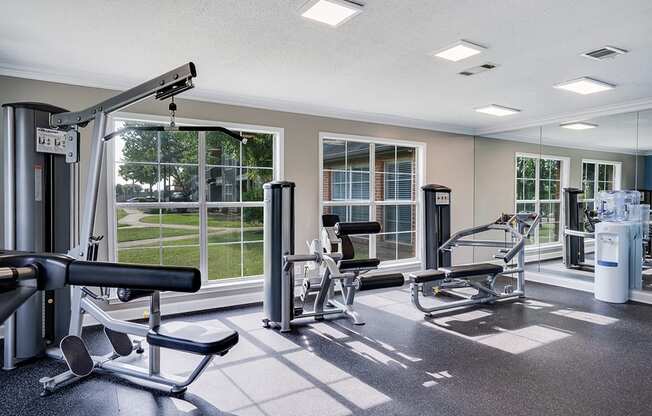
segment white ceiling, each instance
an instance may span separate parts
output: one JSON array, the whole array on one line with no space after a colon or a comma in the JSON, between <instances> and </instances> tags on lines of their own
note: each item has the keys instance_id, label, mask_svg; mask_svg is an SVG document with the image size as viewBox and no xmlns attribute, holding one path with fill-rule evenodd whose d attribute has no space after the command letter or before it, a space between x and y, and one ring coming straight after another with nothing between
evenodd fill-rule
<instances>
[{"instance_id":1,"label":"white ceiling","mask_svg":"<svg viewBox=\"0 0 652 416\"><path fill-rule=\"evenodd\" d=\"M3 2L0 18L0 73L101 87L126 88L188 61L195 61L199 75L196 89L190 93L198 98L236 104L469 133L486 133L585 115L614 112L614 108L652 106L652 0L365 0L364 13L336 29L301 18L297 11L306 0L116 0L108 1L70 0L48 1L23 0ZM617 89L587 97L551 88L553 84L582 76L590 76L619 85ZM429 53L453 43L460 38L485 45L489 49L480 55L455 63L429 57ZM579 57L580 52L610 44L632 51L609 62L598 62ZM473 112L473 108L493 103L523 109L522 113L501 119ZM487 62L501 65L496 70L468 78L457 75L458 71Z\"/></svg>"},{"instance_id":2,"label":"white ceiling","mask_svg":"<svg viewBox=\"0 0 652 416\"><path fill-rule=\"evenodd\" d=\"M559 127L559 123L545 125L538 127L531 127L486 135L489 137L536 143L547 145L609 151L623 153L629 153L652 154L652 110L627 113L592 118L583 120L598 125L595 129L579 130L571 130Z\"/></svg>"}]
</instances>

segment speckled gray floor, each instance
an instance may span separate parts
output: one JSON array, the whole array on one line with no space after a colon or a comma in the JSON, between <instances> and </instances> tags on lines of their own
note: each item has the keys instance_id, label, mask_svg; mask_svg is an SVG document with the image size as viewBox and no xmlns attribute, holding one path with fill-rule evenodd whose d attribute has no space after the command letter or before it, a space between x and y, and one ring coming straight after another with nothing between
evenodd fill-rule
<instances>
[{"instance_id":1,"label":"speckled gray floor","mask_svg":"<svg viewBox=\"0 0 652 416\"><path fill-rule=\"evenodd\" d=\"M427 320L409 304L407 288L362 294L358 308L368 321L366 326L356 327L344 319L301 327L288 336L260 328L260 306L198 315L181 319L216 322L240 330L241 342L229 355L216 361L181 400L99 374L46 398L40 398L38 378L65 370L61 363L43 358L8 373L0 373L0 414L5 415L294 415L317 416L354 415L648 415L652 414L649 393L652 388L652 306L637 304L611 305L594 301L590 294L530 283L528 301L500 304L479 309L451 312ZM188 368L196 358L166 353L164 368ZM93 351L106 350L98 330L85 331Z\"/></svg>"}]
</instances>

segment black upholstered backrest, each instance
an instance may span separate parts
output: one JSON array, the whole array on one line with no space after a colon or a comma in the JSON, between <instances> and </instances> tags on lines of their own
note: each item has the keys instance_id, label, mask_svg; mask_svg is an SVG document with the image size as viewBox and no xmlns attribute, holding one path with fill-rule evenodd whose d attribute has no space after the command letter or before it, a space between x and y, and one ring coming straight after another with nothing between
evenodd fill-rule
<instances>
[{"instance_id":1,"label":"black upholstered backrest","mask_svg":"<svg viewBox=\"0 0 652 416\"><path fill-rule=\"evenodd\" d=\"M342 259L345 260L352 259L355 257L354 248L351 240L348 235L340 236L341 244ZM338 215L330 214L322 214L322 227L334 227L340 220Z\"/></svg>"}]
</instances>

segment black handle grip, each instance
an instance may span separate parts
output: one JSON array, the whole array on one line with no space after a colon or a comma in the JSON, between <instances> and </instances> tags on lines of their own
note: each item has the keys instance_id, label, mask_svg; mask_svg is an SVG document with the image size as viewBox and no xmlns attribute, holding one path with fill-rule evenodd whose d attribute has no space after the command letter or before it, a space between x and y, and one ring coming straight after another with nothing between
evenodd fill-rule
<instances>
[{"instance_id":1,"label":"black handle grip","mask_svg":"<svg viewBox=\"0 0 652 416\"><path fill-rule=\"evenodd\" d=\"M127 302L138 299L151 296L157 291L151 290L146 290L126 288L118 288L117 295L118 299L122 302Z\"/></svg>"},{"instance_id":2,"label":"black handle grip","mask_svg":"<svg viewBox=\"0 0 652 416\"><path fill-rule=\"evenodd\" d=\"M150 266L100 262L74 261L68 267L68 284L72 285L102 287L126 288L148 290L171 291L192 293L198 291L201 286L201 272L195 268L187 267L159 266Z\"/></svg>"},{"instance_id":3,"label":"black handle grip","mask_svg":"<svg viewBox=\"0 0 652 416\"><path fill-rule=\"evenodd\" d=\"M376 234L381 231L381 227L380 223L376 222L338 222L334 227L336 235L339 237L347 235L366 234Z\"/></svg>"}]
</instances>

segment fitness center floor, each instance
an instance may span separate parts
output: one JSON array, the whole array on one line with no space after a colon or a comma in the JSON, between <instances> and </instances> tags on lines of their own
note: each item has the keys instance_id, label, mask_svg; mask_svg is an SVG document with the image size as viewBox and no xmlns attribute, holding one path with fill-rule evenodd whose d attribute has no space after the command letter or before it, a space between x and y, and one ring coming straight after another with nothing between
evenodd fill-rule
<instances>
[{"instance_id":1,"label":"fitness center floor","mask_svg":"<svg viewBox=\"0 0 652 416\"><path fill-rule=\"evenodd\" d=\"M240 342L225 358L218 357L181 400L101 374L63 389L49 397L40 398L39 378L63 371L66 366L53 360L41 359L10 372L0 372L0 415L38 414L43 415L317 415L322 416L353 415L651 415L648 386L652 385L652 322L649 306L633 303L614 305L595 301L589 293L530 283L527 300L468 310L449 312L428 320L409 303L408 288L362 293L357 306L368 324L357 328L346 320L327 321L299 327L287 336L261 327L260 305L183 317L185 321L198 320L231 327L240 331ZM163 369L188 368L197 358L163 351ZM93 352L107 352L100 330L93 327L84 331Z\"/></svg>"}]
</instances>

